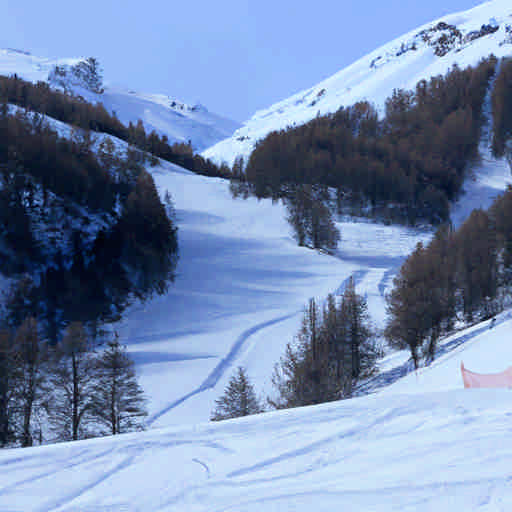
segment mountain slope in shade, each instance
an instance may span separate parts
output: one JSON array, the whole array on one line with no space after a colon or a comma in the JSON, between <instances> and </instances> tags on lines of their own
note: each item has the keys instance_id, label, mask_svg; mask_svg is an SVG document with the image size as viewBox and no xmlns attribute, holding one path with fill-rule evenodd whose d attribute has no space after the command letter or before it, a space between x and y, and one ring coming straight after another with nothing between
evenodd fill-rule
<instances>
[{"instance_id":1,"label":"mountain slope in shade","mask_svg":"<svg viewBox=\"0 0 512 512\"><path fill-rule=\"evenodd\" d=\"M142 120L147 132L154 130L160 135L167 135L170 142L191 143L195 150L200 151L231 135L240 126L236 122L210 112L202 105L191 106L164 94L146 94L105 85L103 93L97 94L74 76L71 69L86 60L81 58L59 59L51 59L41 58L19 50L7 49L0 49L0 75L16 75L31 82L48 81L59 88L64 88L75 94L79 94L92 103L101 102L109 112L114 111L123 124L136 123L138 119ZM65 75L58 85L49 80L56 66L60 66Z\"/></svg>"},{"instance_id":2,"label":"mountain slope in shade","mask_svg":"<svg viewBox=\"0 0 512 512\"><path fill-rule=\"evenodd\" d=\"M334 112L342 106L349 106L360 100L370 100L382 111L385 101L395 88L413 89L420 80L446 73L455 63L462 67L476 64L480 59L493 54L499 57L512 55L512 3L508 0L493 0L468 11L446 16L416 29L388 43L313 87L292 96L264 110L259 111L229 138L204 151L202 155L216 161L231 164L238 155L248 157L257 142L270 132L305 123L317 115Z\"/></svg>"}]
</instances>

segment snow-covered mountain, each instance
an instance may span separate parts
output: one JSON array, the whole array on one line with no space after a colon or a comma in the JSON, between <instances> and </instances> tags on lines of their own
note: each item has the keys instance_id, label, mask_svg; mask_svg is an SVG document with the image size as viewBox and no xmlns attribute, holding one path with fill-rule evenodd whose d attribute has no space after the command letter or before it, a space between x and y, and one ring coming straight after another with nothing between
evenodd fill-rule
<instances>
[{"instance_id":1,"label":"snow-covered mountain","mask_svg":"<svg viewBox=\"0 0 512 512\"><path fill-rule=\"evenodd\" d=\"M296 246L285 220L283 205L266 199L233 200L226 180L205 178L166 162L149 169L162 196L168 189L173 196L179 230L180 257L176 281L165 295L132 307L117 328L135 361L142 386L149 399L150 416L148 432L20 450L0 450L0 510L13 512L118 511L248 512L285 510L326 512L340 508L355 511L421 511L461 509L491 511L512 509L510 421L512 409L508 390L463 390L459 369L461 359L471 371L499 372L512 361L512 346L509 342L512 317L508 311L499 316L492 331L488 321L455 334L440 343L441 356L428 367L397 380L395 370L410 367L408 352L396 352L380 363L382 381L390 385L369 396L318 406L276 412L214 424L205 421L237 365L245 366L259 394L269 393L271 370L299 328L303 304L312 296L321 299L330 292L340 295L350 275L355 277L358 292L365 295L377 326L385 321L385 296L403 259L419 241L428 242L432 232L367 222L354 218L337 219L343 238L334 257ZM465 32L432 23L431 39L416 39L416 50L402 48L401 39L374 53L378 61L356 63L323 94L315 88L303 103L284 102L282 117L277 110L269 111L269 121L297 114L289 123L315 115L319 107L335 109L363 97L381 103L394 86L413 86L418 77L443 71L457 58L462 66L479 58L472 49L487 44L489 52L510 54L507 2L496 1L464 14L442 18ZM459 225L474 207L486 205L512 181L506 161L497 161L485 152L454 211L454 221ZM55 61L48 65L31 56L10 51L0 54L5 73L16 73L33 81L48 75L55 65L73 67L82 61ZM75 82L72 87L91 95L86 83ZM63 137L70 127L54 124ZM343 92L350 77L352 90ZM336 104L335 83L341 103ZM447 36L436 44L438 34Z\"/></svg>"},{"instance_id":2,"label":"snow-covered mountain","mask_svg":"<svg viewBox=\"0 0 512 512\"><path fill-rule=\"evenodd\" d=\"M138 119L142 120L147 132L154 130L160 135L167 135L170 142L191 143L195 151L200 151L231 135L240 126L236 122L211 112L201 105L188 105L175 98L162 94L147 94L111 86L107 83L102 90L91 86L81 72L86 59L81 58L59 59L41 58L20 50L8 49L0 49L0 75L16 75L31 82L46 81L56 88L65 89L81 96L92 103L101 102L109 112L115 111L118 118L126 125L130 122L136 123Z\"/></svg>"},{"instance_id":3,"label":"snow-covered mountain","mask_svg":"<svg viewBox=\"0 0 512 512\"><path fill-rule=\"evenodd\" d=\"M318 114L330 113L361 100L368 100L382 110L386 99L395 88L413 89L420 80L444 73L455 64L461 66L474 65L482 58L488 57L491 53L498 57L512 55L512 3L508 0L492 0L470 10L447 16L422 26L398 38L383 46L318 84L254 114L250 119L229 138L204 151L202 155L218 162L226 162L231 165L237 156L249 156L257 141L266 136L269 132L304 123L312 119Z\"/></svg>"}]
</instances>

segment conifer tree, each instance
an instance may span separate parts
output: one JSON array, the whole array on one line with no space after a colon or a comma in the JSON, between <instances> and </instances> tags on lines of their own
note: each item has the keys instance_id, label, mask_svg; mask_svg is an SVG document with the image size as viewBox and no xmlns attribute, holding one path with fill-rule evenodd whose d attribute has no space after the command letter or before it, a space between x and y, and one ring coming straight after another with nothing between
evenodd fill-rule
<instances>
[{"instance_id":1,"label":"conifer tree","mask_svg":"<svg viewBox=\"0 0 512 512\"><path fill-rule=\"evenodd\" d=\"M4 446L13 441L14 441L14 401L16 388L15 385L15 365L12 338L8 331L2 330L0 333L0 446Z\"/></svg>"},{"instance_id":2,"label":"conifer tree","mask_svg":"<svg viewBox=\"0 0 512 512\"><path fill-rule=\"evenodd\" d=\"M365 299L356 293L354 283L351 279L338 306L333 295L328 296L321 315L314 299L310 300L308 305L305 309L301 328L293 344L288 344L284 354L275 368L272 380L278 397L268 398L269 403L276 408L286 408L320 403L350 397L355 383L360 379L369 376L373 371L376 355L372 339Z\"/></svg>"},{"instance_id":3,"label":"conifer tree","mask_svg":"<svg viewBox=\"0 0 512 512\"><path fill-rule=\"evenodd\" d=\"M373 368L376 356L372 345L369 341L372 333L369 324L368 306L365 298L356 292L354 278L351 276L344 291L340 305L339 312L340 317L339 322L344 329L347 359L345 373L349 374L355 382L363 375L367 376Z\"/></svg>"},{"instance_id":4,"label":"conifer tree","mask_svg":"<svg viewBox=\"0 0 512 512\"><path fill-rule=\"evenodd\" d=\"M37 321L29 316L16 331L14 343L16 400L19 423L20 440L23 447L31 446L33 442L32 431L32 421L34 413L37 409L44 407L47 399L46 371L47 351L39 338Z\"/></svg>"},{"instance_id":5,"label":"conifer tree","mask_svg":"<svg viewBox=\"0 0 512 512\"><path fill-rule=\"evenodd\" d=\"M455 235L457 246L457 284L462 293L464 315L469 321L473 320L474 315L481 306L484 299L491 300L495 298L497 293L498 273L496 233L493 223L487 212L480 210L474 210Z\"/></svg>"},{"instance_id":6,"label":"conifer tree","mask_svg":"<svg viewBox=\"0 0 512 512\"><path fill-rule=\"evenodd\" d=\"M173 273L176 262L177 245L176 230L168 216L164 206L160 201L153 179L149 173L143 171L138 178L134 189L128 196L118 223L117 230L124 261L133 268L132 280L137 283L137 294L142 295L154 290L161 294L166 290L169 282L173 277Z\"/></svg>"},{"instance_id":7,"label":"conifer tree","mask_svg":"<svg viewBox=\"0 0 512 512\"><path fill-rule=\"evenodd\" d=\"M96 375L96 360L86 332L81 322L73 322L68 326L62 339L55 351L55 359L50 378L53 398L50 416L58 437L63 440L75 440L89 436L88 425L92 418L91 412Z\"/></svg>"},{"instance_id":8,"label":"conifer tree","mask_svg":"<svg viewBox=\"0 0 512 512\"><path fill-rule=\"evenodd\" d=\"M287 209L287 219L294 231L294 236L299 246L309 246L318 249L334 250L337 246L340 239L340 233L334 223L330 210L322 200L321 195L321 191L315 190L309 186L297 186L294 191L290 193L285 202Z\"/></svg>"},{"instance_id":9,"label":"conifer tree","mask_svg":"<svg viewBox=\"0 0 512 512\"><path fill-rule=\"evenodd\" d=\"M137 381L134 364L126 352L126 348L121 345L116 333L115 339L109 342L107 349L97 359L97 376L92 395L93 399L91 411L97 421L106 429L106 433L114 435L144 428L144 420L147 414L143 392Z\"/></svg>"},{"instance_id":10,"label":"conifer tree","mask_svg":"<svg viewBox=\"0 0 512 512\"><path fill-rule=\"evenodd\" d=\"M262 412L262 408L256 395L253 386L250 381L246 371L243 367L239 367L231 378L227 386L223 395L215 401L215 407L211 415L211 421L219 421L227 419L241 417Z\"/></svg>"},{"instance_id":11,"label":"conifer tree","mask_svg":"<svg viewBox=\"0 0 512 512\"><path fill-rule=\"evenodd\" d=\"M386 328L386 336L392 346L403 349L409 347L415 368L418 368L421 355L421 348L431 326L430 307L429 280L427 274L428 270L426 265L425 250L423 244L419 243L414 252L410 255L402 266L399 273L394 280L394 288L389 296L387 309L390 319Z\"/></svg>"}]
</instances>

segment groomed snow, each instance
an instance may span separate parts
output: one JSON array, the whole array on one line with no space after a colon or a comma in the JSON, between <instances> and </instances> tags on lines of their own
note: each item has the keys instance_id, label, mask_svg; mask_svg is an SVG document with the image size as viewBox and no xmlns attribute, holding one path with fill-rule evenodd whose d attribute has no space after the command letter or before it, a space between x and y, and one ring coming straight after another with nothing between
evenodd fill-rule
<instances>
[{"instance_id":1,"label":"groomed snow","mask_svg":"<svg viewBox=\"0 0 512 512\"><path fill-rule=\"evenodd\" d=\"M321 302L329 292L341 294L349 277L354 274L359 292L366 295L374 319L381 328L384 322L384 295L389 289L392 275L419 241L428 242L431 232L355 221L338 223L343 238L335 257L297 246L291 235L282 204L253 198L235 200L230 196L228 181L197 176L167 164L152 171L161 194L168 190L172 193L177 213L180 258L175 282L166 295L132 308L118 328L138 366L141 382L150 400L150 423L155 426L208 420L211 410L237 365L245 366L259 393L264 396L271 392L270 381L273 368L299 329L303 307L312 296Z\"/></svg>"}]
</instances>

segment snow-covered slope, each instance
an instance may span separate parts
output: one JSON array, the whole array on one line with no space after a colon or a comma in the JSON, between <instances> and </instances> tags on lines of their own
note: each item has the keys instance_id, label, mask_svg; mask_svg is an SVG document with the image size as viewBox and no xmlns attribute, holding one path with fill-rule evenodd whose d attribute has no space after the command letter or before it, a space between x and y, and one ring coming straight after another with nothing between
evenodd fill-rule
<instances>
[{"instance_id":1,"label":"snow-covered slope","mask_svg":"<svg viewBox=\"0 0 512 512\"><path fill-rule=\"evenodd\" d=\"M394 391L325 405L275 412L227 422L155 429L142 433L21 450L0 451L0 510L11 512L114 512L251 512L262 511L329 512L333 510L430 512L451 510L508 511L512 509L512 479L510 469L512 404L509 390L463 390L458 366L463 357L467 366L477 371L498 371L511 362L509 335L512 326L509 319L491 331L486 324L473 328L481 331L457 352L417 377L413 374L397 384Z\"/></svg>"},{"instance_id":2,"label":"snow-covered slope","mask_svg":"<svg viewBox=\"0 0 512 512\"><path fill-rule=\"evenodd\" d=\"M369 100L381 109L394 88L413 89L419 80L445 73L455 62L461 67L475 64L482 58L487 57L492 53L498 57L512 55L512 3L508 0L492 0L468 11L444 17L410 32L383 46L310 89L296 94L264 110L258 112L229 138L204 151L203 155L216 161L231 164L238 155L249 156L256 142L272 131L307 122L317 115L333 112L342 106L347 106L361 100Z\"/></svg>"},{"instance_id":3,"label":"snow-covered slope","mask_svg":"<svg viewBox=\"0 0 512 512\"><path fill-rule=\"evenodd\" d=\"M354 273L359 291L366 294L375 319L381 326L384 319L384 294L389 288L391 276L419 240L428 241L430 233L406 228L351 221L341 222L342 239L339 252L333 257L297 246L291 235L282 204L274 204L269 200L233 200L230 194L228 182L220 179L209 179L186 172L175 166L164 164L152 173L162 195L167 189L172 193L177 213L180 258L178 264L176 281L165 295L127 311L119 330L138 366L141 382L150 399L151 424L160 426L208 419L216 398L220 395L237 365L245 365L259 393L268 394L273 366L283 353L286 343L291 342L300 325L302 309L310 297L324 298L330 292L341 293L345 282Z\"/></svg>"},{"instance_id":4,"label":"snow-covered slope","mask_svg":"<svg viewBox=\"0 0 512 512\"><path fill-rule=\"evenodd\" d=\"M130 121L136 123L138 119L142 120L148 133L154 129L159 135L167 135L171 142L191 142L195 150L200 151L231 135L240 126L236 122L210 112L202 105L190 106L174 98L161 94L145 94L106 85L102 94L98 94L88 89L73 76L71 69L85 59L50 59L37 57L22 51L10 49L0 49L0 75L16 75L32 82L47 81L55 66L59 66L66 74L61 81L72 92L80 95L91 102L102 102L109 112L114 111L120 120L127 125Z\"/></svg>"},{"instance_id":5,"label":"snow-covered slope","mask_svg":"<svg viewBox=\"0 0 512 512\"><path fill-rule=\"evenodd\" d=\"M385 295L390 289L393 275L418 241L428 241L431 233L352 220L338 223L342 233L340 248L335 257L296 247L285 220L283 206L267 200L232 200L227 181L200 177L170 164L163 164L151 170L162 195L169 189L175 201L179 231L180 256L176 280L166 295L130 309L117 327L137 363L142 384L150 400L150 424L156 426L207 420L215 400L222 392L235 367L240 364L245 365L258 391L263 395L269 393L271 370L299 328L302 307L310 297L324 298L328 292L341 293L348 278L354 274L358 291L367 295L371 315L380 327L385 321ZM510 182L510 175L493 160L484 160L475 172L476 181L470 183L458 207L457 222L462 222L471 207L485 205ZM0 69L34 80L45 78L55 65L73 67L78 61L48 61L14 51L2 51L0 55ZM392 74L407 76L400 57L389 57L389 62L374 71L382 74L386 68ZM402 54L414 58L423 51L425 59L435 61L431 46ZM480 37L477 42L508 34L500 21L490 27L501 27L492 34ZM504 3L494 2L489 6L501 6L505 12ZM83 95L94 94L80 86ZM133 95L138 106L141 96ZM458 18L450 16L449 21L455 23ZM154 104L154 97L145 98Z\"/></svg>"}]
</instances>

